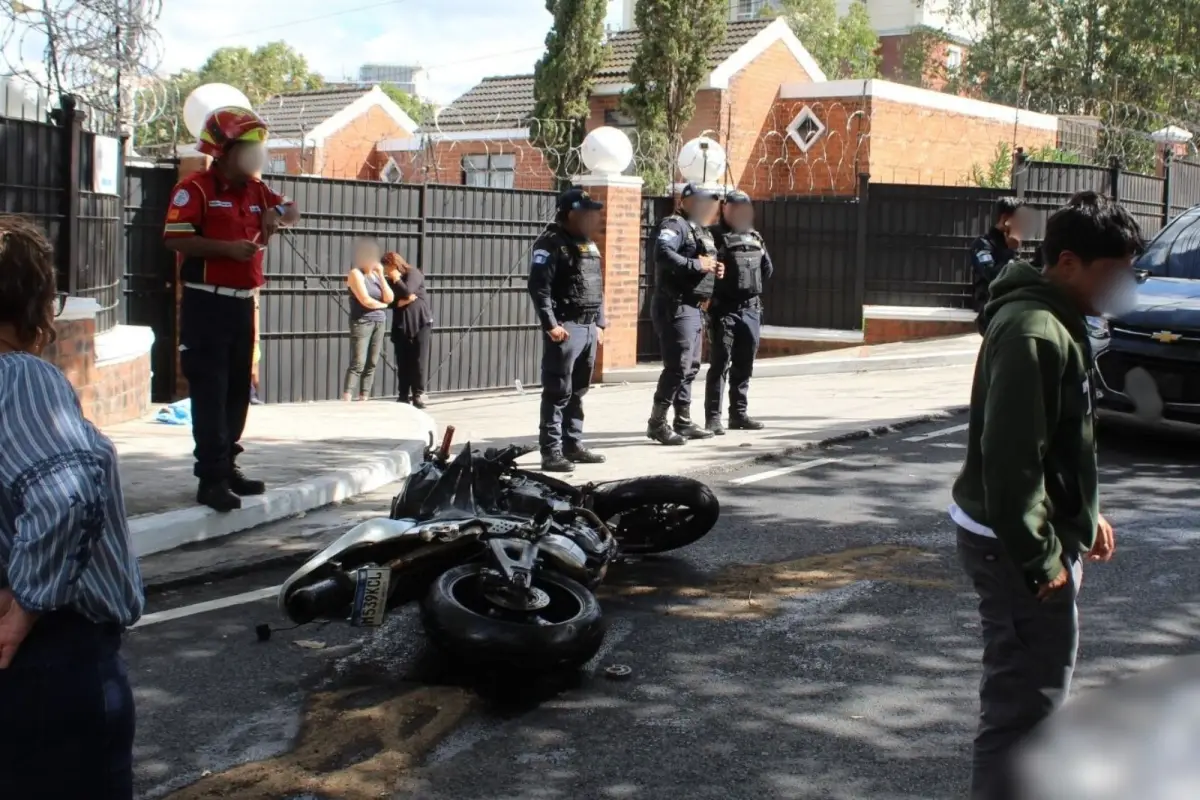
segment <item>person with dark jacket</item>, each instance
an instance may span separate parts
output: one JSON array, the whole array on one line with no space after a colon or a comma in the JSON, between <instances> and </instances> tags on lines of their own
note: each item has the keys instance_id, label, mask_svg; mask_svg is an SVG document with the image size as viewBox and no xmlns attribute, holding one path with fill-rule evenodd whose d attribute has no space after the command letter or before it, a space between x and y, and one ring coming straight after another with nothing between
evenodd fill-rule
<instances>
[{"instance_id":1,"label":"person with dark jacket","mask_svg":"<svg viewBox=\"0 0 1200 800\"><path fill-rule=\"evenodd\" d=\"M748 415L748 388L760 339L762 311L761 296L765 282L773 275L774 268L762 237L753 227L753 208L749 195L736 190L729 193L723 201L721 219L712 229L718 260L724 267L723 275L715 281L713 296L708 310L709 354L710 363L706 381L705 412L706 428L718 436L725 433L721 418L721 403L727 372L729 379L729 425L730 429L759 430L765 426Z\"/></svg>"},{"instance_id":2,"label":"person with dark jacket","mask_svg":"<svg viewBox=\"0 0 1200 800\"><path fill-rule=\"evenodd\" d=\"M1017 745L1066 698L1076 658L1078 635L1076 600L1082 575L1081 558L1109 561L1115 548L1112 528L1099 513L1098 472L1094 426L1093 362L1085 316L1124 312L1136 301L1137 283L1131 262L1144 246L1138 225L1126 210L1091 191L1077 195L1049 218L1042 250L1045 266L1040 270L1020 261L1011 262L991 286L992 298L984 310L986 329L971 394L967 457L953 488L952 520L956 523L959 558L978 595L984 642L979 727L974 742L971 800L1014 800L1011 760Z\"/></svg>"},{"instance_id":3,"label":"person with dark jacket","mask_svg":"<svg viewBox=\"0 0 1200 800\"><path fill-rule=\"evenodd\" d=\"M975 240L971 246L971 260L973 280L972 287L973 310L978 314L977 322L981 335L983 332L983 311L989 299L989 286L997 278L1004 267L1018 256L1026 223L1025 202L1017 197L1003 197L996 202L992 227L987 234Z\"/></svg>"},{"instance_id":4,"label":"person with dark jacket","mask_svg":"<svg viewBox=\"0 0 1200 800\"><path fill-rule=\"evenodd\" d=\"M584 416L582 402L588 391L606 324L601 254L593 239L600 227L602 204L580 189L571 189L559 196L557 218L537 240L532 251L528 288L544 334L541 370L542 397L540 409L539 442L543 471L572 472L575 465L604 463L606 457L585 448L582 441Z\"/></svg>"},{"instance_id":5,"label":"person with dark jacket","mask_svg":"<svg viewBox=\"0 0 1200 800\"><path fill-rule=\"evenodd\" d=\"M663 366L657 385L646 436L662 445L681 445L690 439L708 439L715 434L693 423L690 413L692 383L699 370L701 357L702 309L711 299L716 278L723 274L723 267L716 259L716 246L708 226L714 223L718 207L717 192L688 183L681 192L679 210L660 221L653 244L656 284L650 310L654 328L660 340ZM674 414L673 426L666 418L673 407Z\"/></svg>"},{"instance_id":6,"label":"person with dark jacket","mask_svg":"<svg viewBox=\"0 0 1200 800\"><path fill-rule=\"evenodd\" d=\"M398 402L410 403L421 410L426 407L425 396L433 318L426 291L423 273L403 259L398 253L390 252L384 255L382 262L386 278L395 297L391 334L395 353L398 382Z\"/></svg>"}]
</instances>

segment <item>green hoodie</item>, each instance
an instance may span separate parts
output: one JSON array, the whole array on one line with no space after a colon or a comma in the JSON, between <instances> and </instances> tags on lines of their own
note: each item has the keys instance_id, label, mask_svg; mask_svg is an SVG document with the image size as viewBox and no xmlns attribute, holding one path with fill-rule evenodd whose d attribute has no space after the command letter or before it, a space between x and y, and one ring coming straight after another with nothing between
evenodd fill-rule
<instances>
[{"instance_id":1,"label":"green hoodie","mask_svg":"<svg viewBox=\"0 0 1200 800\"><path fill-rule=\"evenodd\" d=\"M975 521L991 529L1032 586L1054 578L1062 568L1062 553L1086 553L1095 541L1098 519L1098 475L1094 429L1091 372L1093 363L1084 317L1070 299L1027 262L1012 262L991 286L991 300L986 307L987 330L976 366L971 399L967 458L953 489L954 503Z\"/></svg>"}]
</instances>

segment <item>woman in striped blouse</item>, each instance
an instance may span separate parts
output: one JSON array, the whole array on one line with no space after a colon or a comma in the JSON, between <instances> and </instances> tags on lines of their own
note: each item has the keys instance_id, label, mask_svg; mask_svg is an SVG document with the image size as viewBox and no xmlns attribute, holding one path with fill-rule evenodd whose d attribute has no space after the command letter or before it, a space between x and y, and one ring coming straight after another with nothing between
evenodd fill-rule
<instances>
[{"instance_id":1,"label":"woman in striped blouse","mask_svg":"<svg viewBox=\"0 0 1200 800\"><path fill-rule=\"evenodd\" d=\"M141 615L145 599L138 567L130 545L116 452L110 441L85 419L73 389L61 371L38 356L54 338L54 317L61 312L63 297L57 294L53 251L42 232L26 219L0 216L0 799L132 800L133 697L119 650L122 631Z\"/></svg>"}]
</instances>

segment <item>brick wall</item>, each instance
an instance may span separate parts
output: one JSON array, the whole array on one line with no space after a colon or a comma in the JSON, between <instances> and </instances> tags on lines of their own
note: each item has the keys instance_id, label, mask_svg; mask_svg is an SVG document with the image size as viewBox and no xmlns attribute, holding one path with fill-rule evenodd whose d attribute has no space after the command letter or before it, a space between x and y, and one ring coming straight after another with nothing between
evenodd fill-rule
<instances>
[{"instance_id":1,"label":"brick wall","mask_svg":"<svg viewBox=\"0 0 1200 800\"><path fill-rule=\"evenodd\" d=\"M602 258L605 289L605 307L607 326L595 369L595 380L602 381L604 371L635 366L637 362L638 292L640 255L641 186L597 185L587 187L590 194L605 205L602 227L596 239Z\"/></svg>"},{"instance_id":2,"label":"brick wall","mask_svg":"<svg viewBox=\"0 0 1200 800\"><path fill-rule=\"evenodd\" d=\"M380 168L386 163L386 158L380 160L376 155L376 145L383 140L412 138L410 134L402 128L381 107L373 106L327 138L317 154L318 171L323 177L349 179L378 180Z\"/></svg>"},{"instance_id":3,"label":"brick wall","mask_svg":"<svg viewBox=\"0 0 1200 800\"><path fill-rule=\"evenodd\" d=\"M877 52L880 57L880 74L884 79L905 83L905 66L908 48L921 44L923 36L907 34L903 35L880 37L880 46ZM945 66L951 44L924 37L927 50L924 63L923 86L941 92L947 84L947 70ZM966 58L968 48L961 47L962 57Z\"/></svg>"},{"instance_id":4,"label":"brick wall","mask_svg":"<svg viewBox=\"0 0 1200 800\"><path fill-rule=\"evenodd\" d=\"M76 391L85 417L100 427L136 419L146 415L150 409L150 392L151 370L149 353L107 364L97 364L95 358L95 322L91 319L59 321L56 325L57 340L45 349L41 357L60 368Z\"/></svg>"},{"instance_id":5,"label":"brick wall","mask_svg":"<svg viewBox=\"0 0 1200 800\"><path fill-rule=\"evenodd\" d=\"M516 158L515 188L525 190L553 190L556 186L553 171L540 151L527 140L504 140L448 141L435 142L430 148L414 151L401 151L388 153L401 169L404 183L440 183L458 185L463 183L462 158L467 155L514 154Z\"/></svg>"},{"instance_id":6,"label":"brick wall","mask_svg":"<svg viewBox=\"0 0 1200 800\"><path fill-rule=\"evenodd\" d=\"M767 116L751 157L751 166L742 178L741 188L757 199L787 195L823 194L850 195L857 191L857 174L867 169L873 140L869 104L860 97L814 100L782 99L777 102L773 113ZM805 106L809 107L827 128L806 154L787 137L786 128Z\"/></svg>"}]
</instances>

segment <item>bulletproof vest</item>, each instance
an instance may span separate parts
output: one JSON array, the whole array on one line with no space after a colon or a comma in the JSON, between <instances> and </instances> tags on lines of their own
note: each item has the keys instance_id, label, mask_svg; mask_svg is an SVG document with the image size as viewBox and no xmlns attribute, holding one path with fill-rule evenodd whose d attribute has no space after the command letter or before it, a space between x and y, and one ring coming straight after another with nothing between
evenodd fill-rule
<instances>
[{"instance_id":1,"label":"bulletproof vest","mask_svg":"<svg viewBox=\"0 0 1200 800\"><path fill-rule=\"evenodd\" d=\"M697 301L712 298L715 286L715 275L707 272L698 277L687 274L682 274L669 263L664 262L657 265L659 285L665 292L690 301ZM673 215L663 220L677 219L684 223L686 233L682 244L678 251L681 256L690 259L703 255L716 257L717 253L716 245L711 231L679 215Z\"/></svg>"},{"instance_id":2,"label":"bulletproof vest","mask_svg":"<svg viewBox=\"0 0 1200 800\"><path fill-rule=\"evenodd\" d=\"M753 297L762 294L762 273L761 266L765 248L759 235L753 231L739 233L730 231L724 234L721 259L726 267L725 277L722 281L722 286L743 297Z\"/></svg>"},{"instance_id":3,"label":"bulletproof vest","mask_svg":"<svg viewBox=\"0 0 1200 800\"><path fill-rule=\"evenodd\" d=\"M557 258L558 262L554 278L553 295L556 305L561 305L565 310L588 313L596 312L601 308L603 300L603 276L599 248L592 242L582 242L560 234L555 237L555 245L558 249Z\"/></svg>"}]
</instances>

